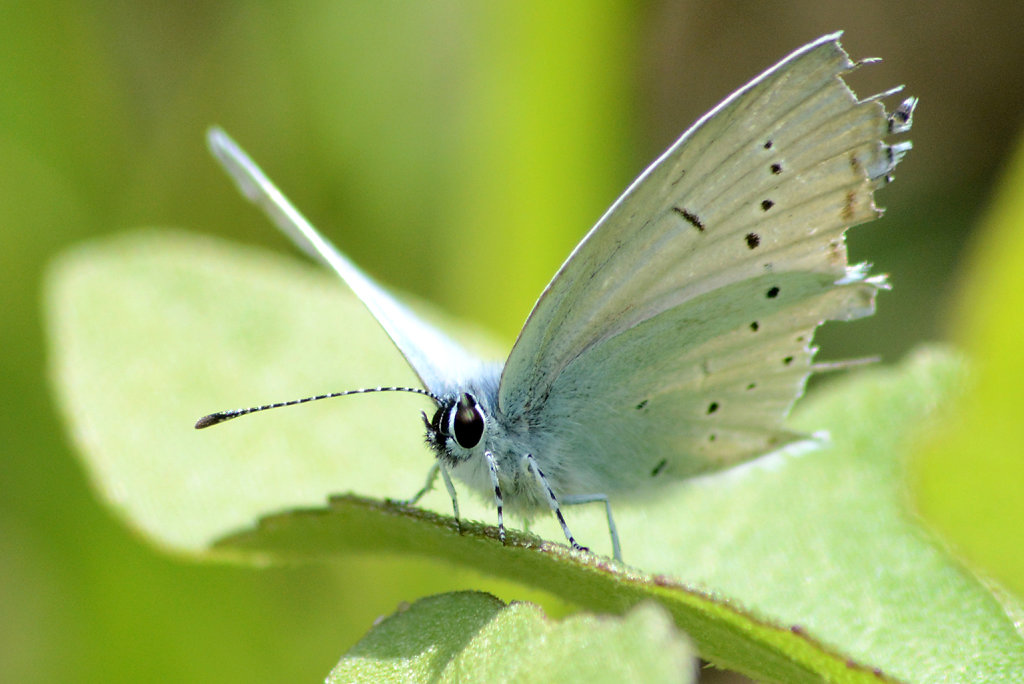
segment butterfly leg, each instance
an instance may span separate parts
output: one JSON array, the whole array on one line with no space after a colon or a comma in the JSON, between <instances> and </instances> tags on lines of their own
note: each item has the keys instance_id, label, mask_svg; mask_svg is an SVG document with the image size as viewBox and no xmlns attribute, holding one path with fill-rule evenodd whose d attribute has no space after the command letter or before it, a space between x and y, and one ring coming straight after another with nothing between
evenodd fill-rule
<instances>
[{"instance_id":1,"label":"butterfly leg","mask_svg":"<svg viewBox=\"0 0 1024 684\"><path fill-rule=\"evenodd\" d=\"M498 518L499 539L504 545L505 539L505 531L503 523L503 500L499 484L497 464L491 451L485 451L484 456L489 469L491 482L492 482Z\"/></svg>"},{"instance_id":2,"label":"butterfly leg","mask_svg":"<svg viewBox=\"0 0 1024 684\"><path fill-rule=\"evenodd\" d=\"M408 499L394 501L396 503L407 506L415 506L421 498L432 489L436 481L439 471L442 476L447 491L452 501L454 517L461 533L461 521L457 499L456 491L447 470L443 468L439 462L435 462L428 472L425 484L414 496Z\"/></svg>"},{"instance_id":3,"label":"butterfly leg","mask_svg":"<svg viewBox=\"0 0 1024 684\"><path fill-rule=\"evenodd\" d=\"M435 462L429 470L426 479L424 486L411 498L402 500L398 500L395 502L408 506L413 506L427 493L432 489L436 481L437 476L440 469L440 462Z\"/></svg>"},{"instance_id":4,"label":"butterfly leg","mask_svg":"<svg viewBox=\"0 0 1024 684\"><path fill-rule=\"evenodd\" d=\"M460 534L462 533L461 523L455 487L452 482L449 474L446 468L445 468L438 463L434 465L439 469L452 502L454 515Z\"/></svg>"},{"instance_id":5,"label":"butterfly leg","mask_svg":"<svg viewBox=\"0 0 1024 684\"><path fill-rule=\"evenodd\" d=\"M559 506L559 502L532 454L528 454L522 457L527 469L533 474L544 489L550 507L555 514L565 536L569 542L572 548L576 550L589 551L586 547L582 547L575 539L569 529Z\"/></svg>"},{"instance_id":6,"label":"butterfly leg","mask_svg":"<svg viewBox=\"0 0 1024 684\"><path fill-rule=\"evenodd\" d=\"M618 561L622 563L621 549L616 526L612 515L611 506L607 495L601 494L584 495L568 496L563 498L562 503L567 506L589 503L600 501L605 504L607 519L612 545L614 558Z\"/></svg>"}]
</instances>

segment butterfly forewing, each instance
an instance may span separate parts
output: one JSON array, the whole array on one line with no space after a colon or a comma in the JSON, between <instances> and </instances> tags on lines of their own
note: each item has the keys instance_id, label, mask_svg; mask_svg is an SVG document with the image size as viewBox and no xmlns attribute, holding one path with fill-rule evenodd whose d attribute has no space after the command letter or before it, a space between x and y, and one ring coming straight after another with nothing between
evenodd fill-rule
<instances>
[{"instance_id":1,"label":"butterfly forewing","mask_svg":"<svg viewBox=\"0 0 1024 684\"><path fill-rule=\"evenodd\" d=\"M499 393L500 407L510 420L554 427L571 467L592 468L603 489L632 490L643 478L692 475L748 459L796 438L780 426L810 372L813 330L824 320L854 318L872 312L874 295L882 281L848 269L842 233L850 226L876 217L871 170L889 170L894 163L883 138L889 126L883 106L875 101L858 101L840 77L854 66L832 35L801 49L747 85L695 125L632 185L570 256L539 299L506 364ZM612 469L619 475L603 481L597 473Z\"/></svg>"},{"instance_id":2,"label":"butterfly forewing","mask_svg":"<svg viewBox=\"0 0 1024 684\"><path fill-rule=\"evenodd\" d=\"M220 128L212 128L208 134L208 143L213 153L239 186L244 196L265 211L278 227L304 252L333 269L355 293L385 330L428 390L438 395L454 393L482 372L484 366L438 329L426 323L376 283L315 229L236 143Z\"/></svg>"}]
</instances>

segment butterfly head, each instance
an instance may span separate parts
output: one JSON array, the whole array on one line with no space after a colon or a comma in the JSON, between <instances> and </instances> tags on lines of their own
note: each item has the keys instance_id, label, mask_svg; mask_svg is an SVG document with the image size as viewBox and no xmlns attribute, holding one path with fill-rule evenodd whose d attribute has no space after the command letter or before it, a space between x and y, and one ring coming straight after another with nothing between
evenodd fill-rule
<instances>
[{"instance_id":1,"label":"butterfly head","mask_svg":"<svg viewBox=\"0 0 1024 684\"><path fill-rule=\"evenodd\" d=\"M487 425L487 413L472 393L464 392L456 396L440 401L433 418L428 420L424 413L424 421L426 425L428 445L437 452L438 456L455 464L471 457L483 440Z\"/></svg>"}]
</instances>

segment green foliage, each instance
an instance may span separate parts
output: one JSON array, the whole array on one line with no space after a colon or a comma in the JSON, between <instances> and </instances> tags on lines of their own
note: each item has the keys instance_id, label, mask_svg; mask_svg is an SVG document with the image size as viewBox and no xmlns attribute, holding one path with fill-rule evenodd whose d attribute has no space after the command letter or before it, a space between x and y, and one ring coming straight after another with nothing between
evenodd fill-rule
<instances>
[{"instance_id":1,"label":"green foliage","mask_svg":"<svg viewBox=\"0 0 1024 684\"><path fill-rule=\"evenodd\" d=\"M914 462L914 496L921 513L971 564L1005 584L1019 596L1024 596L1024 451L1020 447L1022 424L1021 405L1024 395L1024 269L1021 265L1024 240L1024 142L1022 138L986 218L958 304L955 332L978 366L975 381L966 391L952 398L948 413L953 419L931 437Z\"/></svg>"},{"instance_id":2,"label":"green foliage","mask_svg":"<svg viewBox=\"0 0 1024 684\"><path fill-rule=\"evenodd\" d=\"M874 668L897 678L933 681L954 670L973 680L1008 681L1024 668L1024 645L1012 617L1021 611L1016 599L975 578L921 529L905 509L903 454L948 418L941 408L965 390L966 374L960 361L939 350L923 350L897 369L869 369L835 383L804 404L793 422L796 429L830 432L816 447L780 453L717 476L676 484L645 501L615 508L627 566L565 548L553 522L539 519L534 535L514 533L505 547L495 539L491 506L462 497L467 523L457 529L444 491L427 496L424 512L389 504L383 499L407 497L419 487L431 461L422 446L418 417L422 397L374 395L276 411L199 432L190 429L196 418L212 410L345 388L414 381L377 325L328 273L206 238L152 231L84 245L66 255L50 273L49 302L55 377L66 416L97 489L135 528L160 545L193 555L266 561L342 557L355 553L428 557L535 586L594 612L622 614L644 600L659 603L712 663L774 681L875 680ZM601 510L572 510L570 522L579 539L607 554L607 534ZM481 340L463 325L446 320L444 328Z\"/></svg>"},{"instance_id":3,"label":"green foliage","mask_svg":"<svg viewBox=\"0 0 1024 684\"><path fill-rule=\"evenodd\" d=\"M519 603L507 606L489 594L461 592L422 599L380 622L346 654L327 679L328 683L397 681L412 682L684 682L696 681L691 651L664 611L651 604L638 606L620 619L579 614L554 624L536 605Z\"/></svg>"}]
</instances>

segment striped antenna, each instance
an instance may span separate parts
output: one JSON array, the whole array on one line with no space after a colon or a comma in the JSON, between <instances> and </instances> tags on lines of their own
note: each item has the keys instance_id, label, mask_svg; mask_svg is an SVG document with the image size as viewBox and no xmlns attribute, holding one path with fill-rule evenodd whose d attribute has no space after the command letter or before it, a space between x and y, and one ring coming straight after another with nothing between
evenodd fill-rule
<instances>
[{"instance_id":1,"label":"striped antenna","mask_svg":"<svg viewBox=\"0 0 1024 684\"><path fill-rule=\"evenodd\" d=\"M359 394L382 392L406 392L424 395L429 397L440 404L440 398L425 389L407 387L375 387L329 393L288 401L247 408L237 409L213 413L200 418L195 425L195 429L203 429L241 416L266 410L296 405L324 399Z\"/></svg>"}]
</instances>

